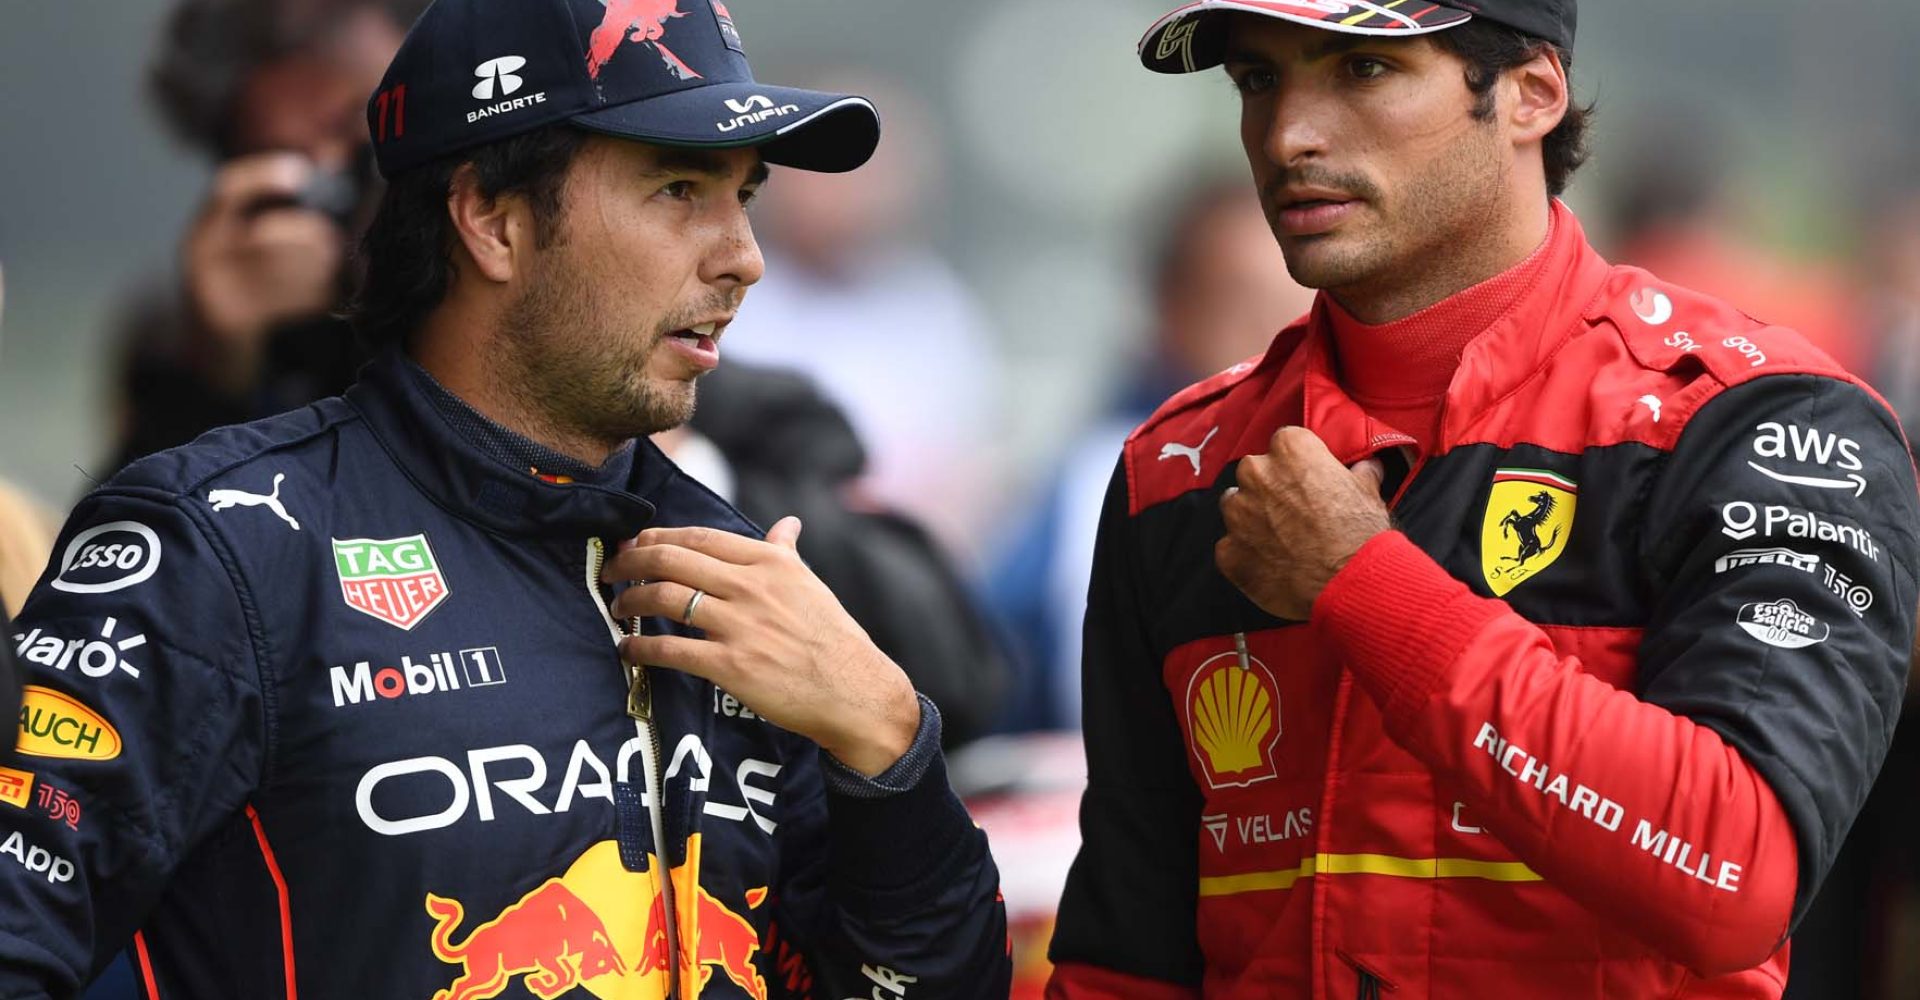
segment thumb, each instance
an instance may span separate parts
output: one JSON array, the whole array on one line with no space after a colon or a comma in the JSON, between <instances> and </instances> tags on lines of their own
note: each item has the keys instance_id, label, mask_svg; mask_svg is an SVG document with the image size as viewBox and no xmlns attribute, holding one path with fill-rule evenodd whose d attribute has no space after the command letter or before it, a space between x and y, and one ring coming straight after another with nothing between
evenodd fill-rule
<instances>
[{"instance_id":1,"label":"thumb","mask_svg":"<svg viewBox=\"0 0 1920 1000\"><path fill-rule=\"evenodd\" d=\"M1374 494L1378 493L1384 481L1384 465L1379 459L1370 457L1354 464L1351 469L1360 484Z\"/></svg>"},{"instance_id":2,"label":"thumb","mask_svg":"<svg viewBox=\"0 0 1920 1000\"><path fill-rule=\"evenodd\" d=\"M801 521L798 517L790 515L781 519L773 525L766 535L766 540L773 544L797 551L797 542L803 526Z\"/></svg>"}]
</instances>

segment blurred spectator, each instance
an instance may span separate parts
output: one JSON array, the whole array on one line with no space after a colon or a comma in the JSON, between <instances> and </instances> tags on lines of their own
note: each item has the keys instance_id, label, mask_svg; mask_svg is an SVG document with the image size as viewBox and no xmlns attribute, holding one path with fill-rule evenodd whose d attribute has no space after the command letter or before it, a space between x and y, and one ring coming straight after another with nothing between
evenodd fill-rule
<instances>
[{"instance_id":1,"label":"blurred spectator","mask_svg":"<svg viewBox=\"0 0 1920 1000\"><path fill-rule=\"evenodd\" d=\"M1032 518L1017 533L992 574L991 600L1017 638L1020 674L1004 727L1016 731L1079 726L1080 633L1099 511L1125 436L1171 394L1231 365L1263 353L1276 333L1310 308L1314 293L1294 283L1249 181L1235 177L1198 186L1165 222L1151 266L1154 332L1149 351L1104 415L1069 444Z\"/></svg>"},{"instance_id":2,"label":"blurred spectator","mask_svg":"<svg viewBox=\"0 0 1920 1000\"><path fill-rule=\"evenodd\" d=\"M47 564L55 537L56 523L51 514L5 481L0 481L0 609L10 615L16 612Z\"/></svg>"},{"instance_id":3,"label":"blurred spectator","mask_svg":"<svg viewBox=\"0 0 1920 1000\"><path fill-rule=\"evenodd\" d=\"M730 362L700 381L700 399L691 424L655 438L682 469L727 499L758 524L769 524L785 515L798 515L806 526L798 545L802 556L885 653L896 662L941 711L944 743L953 748L984 734L1000 712L1009 672L1007 657L957 570L939 545L912 520L852 496L851 485L865 469L866 453L844 414L804 376Z\"/></svg>"},{"instance_id":4,"label":"blurred spectator","mask_svg":"<svg viewBox=\"0 0 1920 1000\"><path fill-rule=\"evenodd\" d=\"M1733 186L1727 174L1724 151L1709 120L1681 113L1649 130L1622 158L1623 168L1608 190L1606 210L1614 236L1613 261L1645 268L1667 281L1723 299L1756 319L1795 329L1851 371L1866 371L1870 357L1856 290L1838 267L1826 262L1792 259L1769 250L1744 232L1731 198Z\"/></svg>"},{"instance_id":5,"label":"blurred spectator","mask_svg":"<svg viewBox=\"0 0 1920 1000\"><path fill-rule=\"evenodd\" d=\"M53 542L53 526L43 512L6 483L0 481L0 719L13 719L17 715L20 698L19 680L12 658L11 628L8 619L17 611L45 565ZM0 313L4 312L4 275L0 273ZM0 753L1 760L10 754Z\"/></svg>"},{"instance_id":6,"label":"blurred spectator","mask_svg":"<svg viewBox=\"0 0 1920 1000\"><path fill-rule=\"evenodd\" d=\"M1869 306L1876 355L1870 369L1872 382L1901 416L1911 438L1920 421L1920 188L1901 196L1875 202L1877 229L1873 234L1868 254Z\"/></svg>"},{"instance_id":7,"label":"blurred spectator","mask_svg":"<svg viewBox=\"0 0 1920 1000\"><path fill-rule=\"evenodd\" d=\"M150 78L152 95L173 133L217 164L207 197L182 241L178 273L144 282L129 298L122 332L121 403L114 469L145 454L186 442L209 428L282 411L343 390L362 359L346 325L328 315L345 291L347 247L376 199L363 108L403 35L427 0L181 0L166 24Z\"/></svg>"},{"instance_id":8,"label":"blurred spectator","mask_svg":"<svg viewBox=\"0 0 1920 1000\"><path fill-rule=\"evenodd\" d=\"M800 371L812 377L846 413L873 457L865 484L878 500L926 519L946 542L966 547L992 505L996 366L992 336L971 292L919 232L921 206L941 185L922 122L931 120L918 101L887 84L865 80L826 79L811 85L866 93L888 111L885 142L858 175L778 171L763 197L755 225L767 260L766 276L748 296L727 340L739 357Z\"/></svg>"}]
</instances>

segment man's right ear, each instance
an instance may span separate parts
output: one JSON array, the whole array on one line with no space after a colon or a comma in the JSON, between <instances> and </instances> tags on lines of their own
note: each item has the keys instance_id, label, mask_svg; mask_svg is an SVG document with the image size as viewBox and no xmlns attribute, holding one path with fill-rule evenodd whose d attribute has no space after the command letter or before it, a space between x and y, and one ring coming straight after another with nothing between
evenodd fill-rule
<instances>
[{"instance_id":1,"label":"man's right ear","mask_svg":"<svg viewBox=\"0 0 1920 1000\"><path fill-rule=\"evenodd\" d=\"M447 198L447 209L456 234L481 276L489 280L503 283L513 279L516 265L515 243L524 229L514 224L514 208L520 200L509 197L489 197L482 191L477 172L470 162L457 168L450 181Z\"/></svg>"}]
</instances>

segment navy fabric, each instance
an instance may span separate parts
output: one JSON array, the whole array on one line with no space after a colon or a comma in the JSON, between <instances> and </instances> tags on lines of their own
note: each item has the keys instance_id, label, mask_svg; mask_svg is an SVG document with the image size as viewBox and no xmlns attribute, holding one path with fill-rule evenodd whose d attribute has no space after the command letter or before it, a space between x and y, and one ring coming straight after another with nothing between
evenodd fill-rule
<instances>
[{"instance_id":1,"label":"navy fabric","mask_svg":"<svg viewBox=\"0 0 1920 1000\"><path fill-rule=\"evenodd\" d=\"M1009 974L996 868L934 757L918 784L886 798L852 798L824 786L821 751L693 675L650 667L651 728L627 716L627 680L591 554L648 526L698 525L758 536L751 524L641 441L624 484L550 484L470 441L396 354L375 361L350 393L274 419L224 429L137 463L79 504L13 630L28 684L20 769L72 810L0 807L0 997L73 997L140 929L161 997L424 996L499 979L500 998L628 992L658 957L655 907L671 870L680 939L708 998L868 995L875 968L917 976L914 997L1005 996ZM575 979L545 977L541 962L562 961ZM648 619L641 629L689 634L675 623Z\"/></svg>"}]
</instances>

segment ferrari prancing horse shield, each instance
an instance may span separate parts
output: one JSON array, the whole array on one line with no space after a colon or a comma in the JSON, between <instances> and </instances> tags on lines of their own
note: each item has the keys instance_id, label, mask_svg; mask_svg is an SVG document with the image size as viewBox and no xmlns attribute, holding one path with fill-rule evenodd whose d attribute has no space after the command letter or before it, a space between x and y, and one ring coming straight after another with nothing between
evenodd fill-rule
<instances>
[{"instance_id":1,"label":"ferrari prancing horse shield","mask_svg":"<svg viewBox=\"0 0 1920 1000\"><path fill-rule=\"evenodd\" d=\"M1507 468L1496 471L1483 521L1481 549L1483 576L1496 597L1504 595L1557 560L1565 546L1575 512L1578 483L1562 475L1539 469Z\"/></svg>"}]
</instances>

